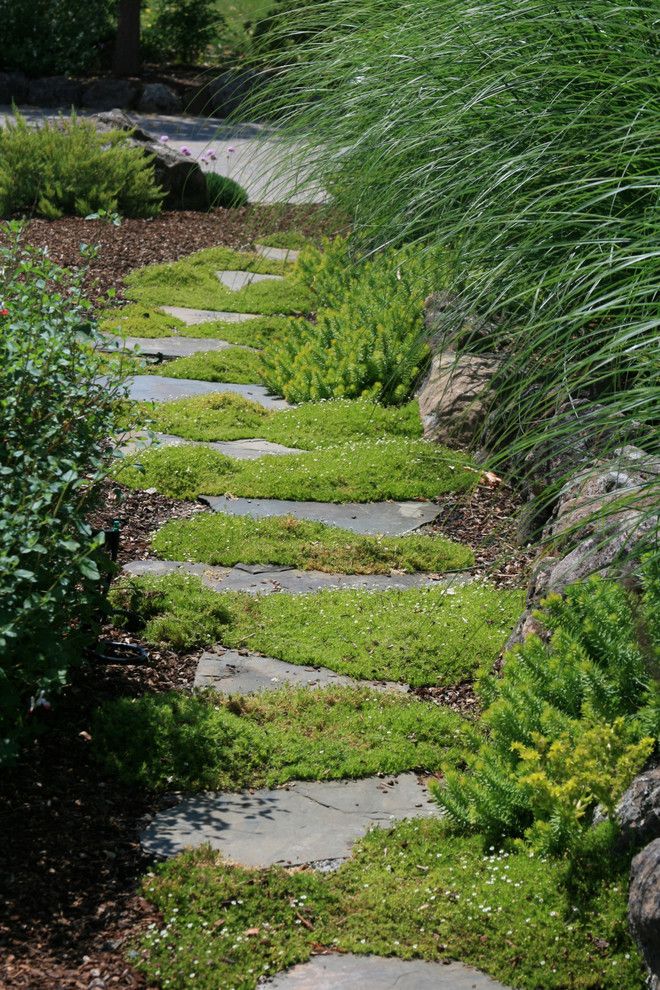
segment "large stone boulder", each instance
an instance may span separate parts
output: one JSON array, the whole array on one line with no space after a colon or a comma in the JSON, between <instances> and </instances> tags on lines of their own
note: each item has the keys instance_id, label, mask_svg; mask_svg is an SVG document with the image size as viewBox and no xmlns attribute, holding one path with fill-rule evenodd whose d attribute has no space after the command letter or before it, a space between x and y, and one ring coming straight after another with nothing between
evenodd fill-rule
<instances>
[{"instance_id":1,"label":"large stone boulder","mask_svg":"<svg viewBox=\"0 0 660 990\"><path fill-rule=\"evenodd\" d=\"M176 92L165 84L156 82L157 83L145 83L137 107L138 111L146 113L175 114L181 110L181 102Z\"/></svg>"},{"instance_id":2,"label":"large stone boulder","mask_svg":"<svg viewBox=\"0 0 660 990\"><path fill-rule=\"evenodd\" d=\"M102 111L108 111L118 107L124 109L129 109L134 107L139 97L141 86L135 81L124 79L102 78L91 81L85 86L82 96L82 105L87 108Z\"/></svg>"},{"instance_id":3,"label":"large stone boulder","mask_svg":"<svg viewBox=\"0 0 660 990\"><path fill-rule=\"evenodd\" d=\"M53 76L30 80L28 98L30 104L39 107L60 108L67 109L71 107L80 105L83 91L83 85L80 81L64 76Z\"/></svg>"},{"instance_id":4,"label":"large stone boulder","mask_svg":"<svg viewBox=\"0 0 660 990\"><path fill-rule=\"evenodd\" d=\"M152 135L137 126L130 116L117 109L108 112L97 114L94 118L97 128L102 131L117 129L130 132L130 139L132 143L154 157L154 166L156 182L165 190L166 196L163 204L170 209L197 210L204 211L209 209L209 193L205 174L197 162L180 154L177 150L161 143Z\"/></svg>"},{"instance_id":5,"label":"large stone boulder","mask_svg":"<svg viewBox=\"0 0 660 990\"><path fill-rule=\"evenodd\" d=\"M660 986L660 838L656 838L633 859L631 867L628 912L629 924L634 937L640 948L650 972L649 990L659 990Z\"/></svg>"},{"instance_id":6,"label":"large stone boulder","mask_svg":"<svg viewBox=\"0 0 660 990\"><path fill-rule=\"evenodd\" d=\"M640 845L660 838L660 764L638 775L622 796L616 810L616 815L624 840L633 845Z\"/></svg>"},{"instance_id":7,"label":"large stone boulder","mask_svg":"<svg viewBox=\"0 0 660 990\"><path fill-rule=\"evenodd\" d=\"M433 357L429 372L419 388L417 394L425 437L442 443L461 442L466 443L474 439L485 419L491 398L490 383L500 367L500 360L494 356L470 354L459 355L451 350L444 350Z\"/></svg>"}]
</instances>

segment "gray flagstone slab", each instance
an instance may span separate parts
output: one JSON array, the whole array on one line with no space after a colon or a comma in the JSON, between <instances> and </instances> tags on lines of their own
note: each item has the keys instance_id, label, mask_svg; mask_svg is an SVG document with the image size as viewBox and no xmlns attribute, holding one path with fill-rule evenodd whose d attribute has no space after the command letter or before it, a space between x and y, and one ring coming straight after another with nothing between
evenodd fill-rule
<instances>
[{"instance_id":1,"label":"gray flagstone slab","mask_svg":"<svg viewBox=\"0 0 660 990\"><path fill-rule=\"evenodd\" d=\"M236 347L248 351L255 349L213 338L170 337L166 338L142 338L132 337L122 338L106 336L103 350L111 352L122 351L137 351L141 354L148 357L159 357L170 359L192 356L201 352L217 352Z\"/></svg>"},{"instance_id":2,"label":"gray flagstone slab","mask_svg":"<svg viewBox=\"0 0 660 990\"><path fill-rule=\"evenodd\" d=\"M153 375L137 375L128 379L129 387L129 398L134 401L165 402L186 397L216 393L234 393L270 409L279 409L290 408L287 402L283 399L271 396L264 386L229 383L207 382L185 379L179 379Z\"/></svg>"},{"instance_id":3,"label":"gray flagstone slab","mask_svg":"<svg viewBox=\"0 0 660 990\"><path fill-rule=\"evenodd\" d=\"M295 594L306 594L326 590L338 590L359 589L373 591L407 590L411 588L449 586L453 588L469 582L472 575L464 574L433 575L422 573L411 574L373 575L330 574L318 571L306 571L275 565L254 565L238 564L233 567L222 567L199 563L153 560L129 561L124 567L124 572L132 576L150 575L156 577L179 571L199 576L206 587L218 592L239 591L254 594L268 594L276 592Z\"/></svg>"},{"instance_id":4,"label":"gray flagstone slab","mask_svg":"<svg viewBox=\"0 0 660 990\"><path fill-rule=\"evenodd\" d=\"M293 782L281 788L235 793L207 793L188 798L158 813L142 833L141 840L146 853L161 857L173 856L187 848L208 844L234 862L247 866L264 867L276 864L292 866L348 858L354 842L374 826L389 828L397 819L438 816L441 809L430 799L426 788L413 773L386 778L374 777L349 781Z\"/></svg>"},{"instance_id":5,"label":"gray flagstone slab","mask_svg":"<svg viewBox=\"0 0 660 990\"><path fill-rule=\"evenodd\" d=\"M289 515L299 519L314 520L344 528L363 535L400 535L408 533L435 520L439 511L436 503L411 501L407 502L353 503L331 503L268 499L231 498L224 496L201 496L201 500L210 506L214 511L256 518Z\"/></svg>"},{"instance_id":6,"label":"gray flagstone slab","mask_svg":"<svg viewBox=\"0 0 660 990\"><path fill-rule=\"evenodd\" d=\"M360 686L382 691L408 692L408 685L393 682L359 681L325 668L295 665L276 659L251 653L240 653L234 650L228 650L221 654L206 652L200 657L194 679L194 688L212 688L217 692L224 695L261 693L277 690L288 685L313 689L331 686Z\"/></svg>"},{"instance_id":7,"label":"gray flagstone slab","mask_svg":"<svg viewBox=\"0 0 660 990\"><path fill-rule=\"evenodd\" d=\"M182 321L188 325L195 325L203 323L220 321L234 323L241 323L260 318L260 314L239 313L224 311L217 311L175 306L159 306L160 310Z\"/></svg>"},{"instance_id":8,"label":"gray flagstone slab","mask_svg":"<svg viewBox=\"0 0 660 990\"><path fill-rule=\"evenodd\" d=\"M296 965L275 977L260 984L264 990L508 990L505 986L477 970L458 962L434 962L349 954L332 954L312 957L310 961Z\"/></svg>"},{"instance_id":9,"label":"gray flagstone slab","mask_svg":"<svg viewBox=\"0 0 660 990\"><path fill-rule=\"evenodd\" d=\"M299 449L289 448L279 444L262 439L250 439L230 441L210 441L206 442L189 440L178 436L156 433L151 434L145 431L138 431L126 438L119 449L125 456L154 446L200 446L215 450L225 455L241 460L254 460L266 455L279 456L302 453Z\"/></svg>"},{"instance_id":10,"label":"gray flagstone slab","mask_svg":"<svg viewBox=\"0 0 660 990\"><path fill-rule=\"evenodd\" d=\"M283 281L283 276L279 275L265 274L261 274L240 270L222 270L216 272L217 277L224 286L232 291L239 291L251 284L266 281Z\"/></svg>"},{"instance_id":11,"label":"gray flagstone slab","mask_svg":"<svg viewBox=\"0 0 660 990\"><path fill-rule=\"evenodd\" d=\"M278 248L260 244L255 244L256 252L263 257L272 260L278 260L287 261L292 263L296 261L300 255L300 251L291 249Z\"/></svg>"}]
</instances>

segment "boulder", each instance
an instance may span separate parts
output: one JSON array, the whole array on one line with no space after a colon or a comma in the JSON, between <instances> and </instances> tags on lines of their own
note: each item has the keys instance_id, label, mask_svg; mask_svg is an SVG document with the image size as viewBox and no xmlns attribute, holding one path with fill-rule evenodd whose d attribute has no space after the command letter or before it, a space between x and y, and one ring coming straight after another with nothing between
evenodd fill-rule
<instances>
[{"instance_id":1,"label":"boulder","mask_svg":"<svg viewBox=\"0 0 660 990\"><path fill-rule=\"evenodd\" d=\"M500 359L492 355L458 354L452 350L444 350L433 357L430 370L417 392L425 438L440 442L467 442L473 439L478 432L487 414L490 398L489 386L501 365Z\"/></svg>"},{"instance_id":2,"label":"boulder","mask_svg":"<svg viewBox=\"0 0 660 990\"><path fill-rule=\"evenodd\" d=\"M67 108L80 105L83 91L83 84L79 81L63 76L53 76L40 78L30 81L28 96L29 103L38 107Z\"/></svg>"},{"instance_id":3,"label":"boulder","mask_svg":"<svg viewBox=\"0 0 660 990\"><path fill-rule=\"evenodd\" d=\"M140 92L140 85L134 81L123 79L103 78L92 81L85 86L82 96L82 106L92 109L103 111L118 107L126 109L132 108L137 102Z\"/></svg>"},{"instance_id":4,"label":"boulder","mask_svg":"<svg viewBox=\"0 0 660 990\"><path fill-rule=\"evenodd\" d=\"M633 860L631 866L628 911L629 924L634 937L638 944L650 972L649 986L651 990L660 990L660 838L656 838L641 851Z\"/></svg>"},{"instance_id":5,"label":"boulder","mask_svg":"<svg viewBox=\"0 0 660 990\"><path fill-rule=\"evenodd\" d=\"M640 845L660 838L660 765L638 775L621 798L616 810L616 816L621 829L623 838L632 845Z\"/></svg>"},{"instance_id":6,"label":"boulder","mask_svg":"<svg viewBox=\"0 0 660 990\"><path fill-rule=\"evenodd\" d=\"M5 105L9 105L13 103L20 104L25 103L28 98L28 90L29 86L27 77L21 72L17 71L8 71L4 72L0 72L0 104Z\"/></svg>"},{"instance_id":7,"label":"boulder","mask_svg":"<svg viewBox=\"0 0 660 990\"><path fill-rule=\"evenodd\" d=\"M181 110L181 101L173 89L162 83L145 83L137 107L138 111L146 113L175 114Z\"/></svg>"},{"instance_id":8,"label":"boulder","mask_svg":"<svg viewBox=\"0 0 660 990\"><path fill-rule=\"evenodd\" d=\"M209 208L209 194L205 175L196 161L182 155L175 149L160 143L155 137L136 125L129 115L117 109L95 115L94 119L98 130L105 131L117 129L129 132L131 142L153 156L156 181L166 193L164 205L170 209L199 210L204 211Z\"/></svg>"}]
</instances>

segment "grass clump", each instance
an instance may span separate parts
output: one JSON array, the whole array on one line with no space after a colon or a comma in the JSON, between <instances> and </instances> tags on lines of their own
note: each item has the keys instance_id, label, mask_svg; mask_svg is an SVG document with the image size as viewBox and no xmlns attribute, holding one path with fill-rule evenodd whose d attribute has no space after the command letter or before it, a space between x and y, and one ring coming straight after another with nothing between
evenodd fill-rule
<instances>
[{"instance_id":1,"label":"grass clump","mask_svg":"<svg viewBox=\"0 0 660 990\"><path fill-rule=\"evenodd\" d=\"M52 220L66 215L87 216L94 213L120 214L131 217L151 217L159 212L163 193L155 183L153 166L148 155L129 143L128 135L123 131L97 132L93 122L75 117L42 123L37 128L30 125L17 111L0 129L0 215L7 218L16 214L36 214Z\"/></svg>"},{"instance_id":2,"label":"grass clump","mask_svg":"<svg viewBox=\"0 0 660 990\"><path fill-rule=\"evenodd\" d=\"M356 844L352 858L334 874L322 875L314 871L258 870L229 866L218 853L206 848L184 853L159 866L144 879L143 894L163 913L163 925L148 931L141 941L138 965L154 983L164 971L178 990L212 990L219 985L254 989L261 975L270 975L306 958L319 948L441 961L458 958L521 990L643 990L643 967L626 922L628 860L623 856L606 877L598 876L589 895L576 904L565 888L563 864L526 854L492 850L486 856L478 839L447 835L441 821L427 820L398 824L390 831L375 829Z\"/></svg>"},{"instance_id":3,"label":"grass clump","mask_svg":"<svg viewBox=\"0 0 660 990\"><path fill-rule=\"evenodd\" d=\"M121 582L110 596L118 622L141 634L148 642L177 644L182 637L176 619L182 615L182 627L194 631L194 643L206 646L218 641L230 648L244 648L299 665L323 666L358 679L398 681L416 686L457 683L472 677L479 668L491 669L523 605L522 592L498 589L477 581L462 586L378 592L358 590L256 596L240 593L206 591L197 578L172 574L164 578L142 577ZM214 604L215 617L209 620L208 613Z\"/></svg>"},{"instance_id":4,"label":"grass clump","mask_svg":"<svg viewBox=\"0 0 660 990\"><path fill-rule=\"evenodd\" d=\"M349 441L392 436L421 438L422 428L417 401L397 408L387 408L370 401L335 400L305 404L293 409L273 411L240 396L218 393L178 400L153 406L144 404L143 408L155 430L199 441L219 441L256 437L307 450L333 446Z\"/></svg>"},{"instance_id":5,"label":"grass clump","mask_svg":"<svg viewBox=\"0 0 660 990\"><path fill-rule=\"evenodd\" d=\"M425 498L429 499L447 492L469 490L477 480L478 472L468 467L465 457L425 441L396 437L368 442L359 442L289 456L269 455L253 461L237 461L214 450L191 446L154 448L127 457L117 469L117 478L134 489L154 488L172 498L193 499L201 495L230 495L242 497L323 501L336 503Z\"/></svg>"},{"instance_id":6,"label":"grass clump","mask_svg":"<svg viewBox=\"0 0 660 990\"><path fill-rule=\"evenodd\" d=\"M262 362L260 354L238 347L233 347L222 351L200 352L188 357L181 358L149 368L153 373L174 378L200 380L214 382L242 383L248 384L261 382Z\"/></svg>"},{"instance_id":7,"label":"grass clump","mask_svg":"<svg viewBox=\"0 0 660 990\"><path fill-rule=\"evenodd\" d=\"M242 323L236 323L224 321L210 321L202 324L188 325L181 320L165 313L156 308L149 308L134 302L121 308L104 310L100 315L102 332L107 333L154 339L175 336L202 338L222 339L235 344L260 348L291 325L291 318L274 316L261 317Z\"/></svg>"},{"instance_id":8,"label":"grass clump","mask_svg":"<svg viewBox=\"0 0 660 990\"><path fill-rule=\"evenodd\" d=\"M268 281L253 283L238 291L230 290L221 283L216 274L219 270L242 270L267 274L278 274L284 270L284 263L266 259L254 254L241 253L225 248L209 248L195 253L176 262L149 266L132 272L126 278L126 298L147 307L157 307L166 305L233 312L258 313L263 315L284 314L298 315L309 312L312 299L300 281L290 277L282 281Z\"/></svg>"},{"instance_id":9,"label":"grass clump","mask_svg":"<svg viewBox=\"0 0 660 990\"><path fill-rule=\"evenodd\" d=\"M660 613L660 597L656 583L647 575L647 597L641 608L621 585L596 578L570 587L565 597L551 596L540 616L553 634L549 645L532 636L507 657L501 679L486 678L482 691L489 704L482 721L488 734L465 774L448 774L446 786L435 788L436 796L456 828L480 832L498 842L504 837L524 837L540 852L577 854L592 840L592 812L599 804L609 816L607 828L616 830L614 812L617 801L656 745L660 729L660 718L645 655L649 643L653 643L652 616Z\"/></svg>"},{"instance_id":10,"label":"grass clump","mask_svg":"<svg viewBox=\"0 0 660 990\"><path fill-rule=\"evenodd\" d=\"M437 769L443 761L453 765L461 761L463 749L473 741L474 729L454 712L427 705L415 698L351 687L313 689L288 687L273 692L224 699L210 692L202 696L175 693L110 700L97 714L93 734L100 758L123 784L153 789L212 790L238 790L249 787L277 786L292 780L315 780L357 778L379 773Z\"/></svg>"},{"instance_id":11,"label":"grass clump","mask_svg":"<svg viewBox=\"0 0 660 990\"><path fill-rule=\"evenodd\" d=\"M387 573L393 570L434 572L456 570L471 566L475 557L470 549L441 537L419 536L383 537L361 536L340 528L285 516L258 520L221 514L202 514L190 520L171 520L157 533L151 544L161 558L229 566L240 562L249 564L270 563L326 572L364 574Z\"/></svg>"}]
</instances>

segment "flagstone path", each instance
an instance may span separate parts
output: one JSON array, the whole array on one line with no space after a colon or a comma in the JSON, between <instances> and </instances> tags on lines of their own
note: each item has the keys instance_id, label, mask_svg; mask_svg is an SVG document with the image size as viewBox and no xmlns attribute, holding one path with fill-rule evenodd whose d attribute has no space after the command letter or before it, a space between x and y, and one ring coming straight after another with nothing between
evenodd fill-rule
<instances>
[{"instance_id":1,"label":"flagstone path","mask_svg":"<svg viewBox=\"0 0 660 990\"><path fill-rule=\"evenodd\" d=\"M211 792L190 796L158 812L141 833L143 850L157 858L170 857L188 848L208 844L235 863L253 867L282 866L334 870L351 855L353 843L373 827L389 828L402 819L435 817L440 814L423 781L413 772L392 776L376 776L355 780L293 781L281 787L226 793ZM124 565L124 574L136 577L184 573L198 576L206 587L218 592L239 591L254 594L298 594L352 588L381 592L470 582L470 574L333 574L268 564L222 567L180 561L138 560ZM323 955L288 970L263 985L284 990L337 990L359 988L363 990L507 990L490 978L457 962L448 964L348 955ZM355 680L325 668L296 665L244 650L226 650L220 646L201 655L194 679L195 690L210 689L224 696L269 692L287 686L315 691L349 685L384 692L409 693L408 684ZM435 520L439 507L428 501L335 504L318 502L203 496L199 499L216 512L259 519L285 515L341 527L360 535L403 535ZM161 403L185 396L231 391L270 409L288 409L288 404L261 386L184 380L152 375L135 375L130 381L130 398ZM227 348L226 341L175 337L155 340L128 338L123 346L168 358ZM269 454L289 455L300 451L256 438L199 444L239 459L253 459ZM160 309L190 325L216 320L239 322L257 318L257 314L229 313L165 306ZM123 452L139 452L155 442L166 446L194 443L178 437L139 431L124 440ZM235 270L216 273L222 284L233 291L270 277ZM270 259L294 261L299 252L259 245L259 254Z\"/></svg>"},{"instance_id":2,"label":"flagstone path","mask_svg":"<svg viewBox=\"0 0 660 990\"><path fill-rule=\"evenodd\" d=\"M180 320L189 326L218 321L234 323L242 323L261 318L261 314L240 313L236 312L207 310L187 307L171 306L164 305L158 308L164 313Z\"/></svg>"},{"instance_id":3,"label":"flagstone path","mask_svg":"<svg viewBox=\"0 0 660 990\"><path fill-rule=\"evenodd\" d=\"M290 448L272 441L258 438L248 438L240 440L226 441L195 441L172 435L142 431L138 431L125 438L119 449L126 455L147 449L153 446L196 446L205 447L239 460L254 460L266 455L272 455L279 456L304 453L300 448Z\"/></svg>"},{"instance_id":4,"label":"flagstone path","mask_svg":"<svg viewBox=\"0 0 660 990\"><path fill-rule=\"evenodd\" d=\"M174 337L152 338L142 338L132 337L120 338L108 336L105 339L104 350L110 353L125 351L136 352L146 357L158 357L166 359L173 359L192 356L201 352L218 352L232 348L251 351L256 349L243 345L235 344L224 340L212 338Z\"/></svg>"},{"instance_id":5,"label":"flagstone path","mask_svg":"<svg viewBox=\"0 0 660 990\"><path fill-rule=\"evenodd\" d=\"M259 274L251 272L232 270L224 270L216 272L217 277L223 285L232 291L239 291L254 283L266 281L283 281L284 277L280 275L266 274Z\"/></svg>"}]
</instances>

